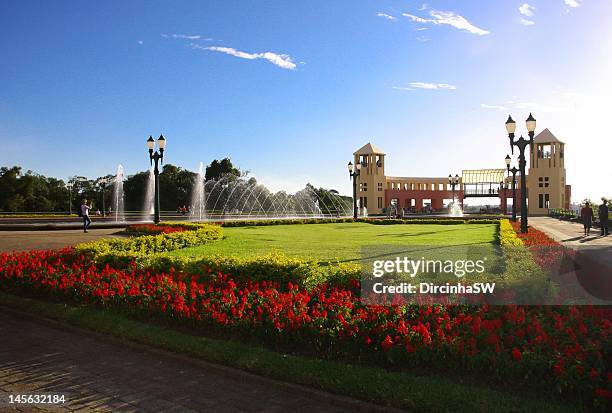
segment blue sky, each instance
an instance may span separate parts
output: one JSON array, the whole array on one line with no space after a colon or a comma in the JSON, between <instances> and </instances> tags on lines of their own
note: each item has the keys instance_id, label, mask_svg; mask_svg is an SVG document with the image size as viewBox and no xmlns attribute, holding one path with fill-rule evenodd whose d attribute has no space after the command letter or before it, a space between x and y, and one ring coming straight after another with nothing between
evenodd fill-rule
<instances>
[{"instance_id":1,"label":"blue sky","mask_svg":"<svg viewBox=\"0 0 612 413\"><path fill-rule=\"evenodd\" d=\"M93 177L113 172L121 162L130 174L147 168L146 137L163 133L168 139L167 162L195 170L199 162L227 156L274 189L297 190L307 182L351 192L346 167L353 151L370 140L388 153L387 174L403 176L445 176L468 168L503 167L508 145L503 123L510 112L519 122L519 131L525 131L522 122L532 110L538 121L538 131L546 127L567 143L568 182L574 186L574 197L612 195L610 161L597 162L598 147L605 146L609 158L608 101L612 83L612 2L588 0L470 1L421 1L397 0L357 1L224 1L122 1L90 2L4 1L0 6L2 64L0 68L0 165L19 164L40 173L63 177L77 174ZM610 193L599 193L602 186Z\"/></svg>"}]
</instances>

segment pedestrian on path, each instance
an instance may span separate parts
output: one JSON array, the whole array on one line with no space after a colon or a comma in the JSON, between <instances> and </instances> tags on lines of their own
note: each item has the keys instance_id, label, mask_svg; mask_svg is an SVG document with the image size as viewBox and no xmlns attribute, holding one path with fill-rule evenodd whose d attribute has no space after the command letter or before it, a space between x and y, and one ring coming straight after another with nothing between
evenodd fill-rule
<instances>
[{"instance_id":1,"label":"pedestrian on path","mask_svg":"<svg viewBox=\"0 0 612 413\"><path fill-rule=\"evenodd\" d=\"M601 236L606 236L609 234L608 223L609 209L607 205L608 201L604 198L602 198L602 203L599 207L598 210L599 218L601 229Z\"/></svg>"},{"instance_id":2,"label":"pedestrian on path","mask_svg":"<svg viewBox=\"0 0 612 413\"><path fill-rule=\"evenodd\" d=\"M89 227L91 223L91 219L89 217L89 213L90 207L87 203L87 202L86 198L82 201L81 208L81 214L83 218L84 230L85 233L89 232L88 231L88 227Z\"/></svg>"},{"instance_id":3,"label":"pedestrian on path","mask_svg":"<svg viewBox=\"0 0 612 413\"><path fill-rule=\"evenodd\" d=\"M581 211L581 218L583 223L584 229L585 237L589 235L590 235L590 228L592 227L593 211L588 201L586 201L584 206Z\"/></svg>"}]
</instances>

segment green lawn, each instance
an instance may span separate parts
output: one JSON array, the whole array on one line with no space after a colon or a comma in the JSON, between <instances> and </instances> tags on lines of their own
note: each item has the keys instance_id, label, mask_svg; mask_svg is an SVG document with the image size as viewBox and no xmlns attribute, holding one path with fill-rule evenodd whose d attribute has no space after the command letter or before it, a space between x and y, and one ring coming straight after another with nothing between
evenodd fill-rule
<instances>
[{"instance_id":1,"label":"green lawn","mask_svg":"<svg viewBox=\"0 0 612 413\"><path fill-rule=\"evenodd\" d=\"M283 225L238 227L224 227L224 239L211 242L205 245L177 250L168 254L172 255L194 257L216 254L244 257L261 255L274 251L282 252L287 255L318 260L331 260L335 259L343 261L360 259L361 247L373 245L445 246L456 245L490 245L496 241L497 224L425 225L414 224L376 225L365 223L340 223L334 224Z\"/></svg>"}]
</instances>

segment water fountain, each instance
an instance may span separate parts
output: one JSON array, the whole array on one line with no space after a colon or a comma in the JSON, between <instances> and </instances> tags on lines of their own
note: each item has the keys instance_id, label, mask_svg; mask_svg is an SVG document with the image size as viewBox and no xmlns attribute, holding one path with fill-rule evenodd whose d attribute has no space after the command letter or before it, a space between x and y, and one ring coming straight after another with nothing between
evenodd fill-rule
<instances>
[{"instance_id":1,"label":"water fountain","mask_svg":"<svg viewBox=\"0 0 612 413\"><path fill-rule=\"evenodd\" d=\"M112 181L113 191L112 207L115 210L111 212L114 213L115 222L121 222L125 221L124 208L124 192L123 188L124 176L124 168L120 163L117 168L117 172L115 176Z\"/></svg>"},{"instance_id":2,"label":"water fountain","mask_svg":"<svg viewBox=\"0 0 612 413\"><path fill-rule=\"evenodd\" d=\"M142 211L143 211L142 220L145 221L151 221L154 214L154 196L155 180L153 168L151 168L147 177L145 195L143 202L143 206Z\"/></svg>"},{"instance_id":3,"label":"water fountain","mask_svg":"<svg viewBox=\"0 0 612 413\"><path fill-rule=\"evenodd\" d=\"M204 164L200 161L198 172L194 179L194 184L192 192L191 202L190 207L190 211L191 219L201 221L207 217L205 212L206 208L205 187Z\"/></svg>"},{"instance_id":4,"label":"water fountain","mask_svg":"<svg viewBox=\"0 0 612 413\"><path fill-rule=\"evenodd\" d=\"M352 203L350 199L342 197L335 193L329 192L319 195L313 187L308 185L303 189L292 194L285 191L271 192L264 186L252 181L233 175L228 174L217 179L205 180L203 174L204 168L201 163L192 194L191 207L191 219L198 220L253 219L277 219L331 217L344 217L351 216L352 210Z\"/></svg>"},{"instance_id":5,"label":"water fountain","mask_svg":"<svg viewBox=\"0 0 612 413\"><path fill-rule=\"evenodd\" d=\"M454 199L452 203L449 206L449 216L454 217L463 217L463 211L461 205L458 201L457 199Z\"/></svg>"}]
</instances>

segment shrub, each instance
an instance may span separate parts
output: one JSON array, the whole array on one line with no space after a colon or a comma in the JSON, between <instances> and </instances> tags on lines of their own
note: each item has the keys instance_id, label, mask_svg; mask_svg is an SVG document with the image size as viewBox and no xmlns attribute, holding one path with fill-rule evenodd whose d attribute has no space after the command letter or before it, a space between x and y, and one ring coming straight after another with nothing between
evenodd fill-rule
<instances>
[{"instance_id":1,"label":"shrub","mask_svg":"<svg viewBox=\"0 0 612 413\"><path fill-rule=\"evenodd\" d=\"M526 246L515 230L512 223L509 220L505 219L500 221L500 242L504 257L505 268L503 279L500 283L501 286L511 289L520 302L533 303L548 303L558 290L558 286L552 283L545 269L538 265L531 252Z\"/></svg>"},{"instance_id":2,"label":"shrub","mask_svg":"<svg viewBox=\"0 0 612 413\"><path fill-rule=\"evenodd\" d=\"M135 268L156 272L170 272L177 271L205 279L212 275L220 273L230 273L238 280L246 281L251 280L255 281L262 280L275 281L285 286L291 283L311 289L315 286L322 283L328 283L332 285L349 285L350 281L360 279L360 266L356 264L338 263L333 263L323 266L316 262L287 256L277 252L254 257L232 257L220 255L214 255L197 258L192 258L177 256L169 256L162 253L146 254L124 251L101 253L96 256L95 260L98 265L108 265L113 268L122 269Z\"/></svg>"},{"instance_id":3,"label":"shrub","mask_svg":"<svg viewBox=\"0 0 612 413\"><path fill-rule=\"evenodd\" d=\"M154 224L134 224L126 227L126 233L133 235L151 235L164 234L176 232L180 232L188 230L187 228L168 225Z\"/></svg>"},{"instance_id":4,"label":"shrub","mask_svg":"<svg viewBox=\"0 0 612 413\"><path fill-rule=\"evenodd\" d=\"M123 239L106 239L80 244L75 248L78 253L84 254L92 258L107 254L130 253L134 253L145 255L169 251L194 246L201 245L209 241L222 238L222 228L216 225L202 225L199 229L191 231L183 231L166 234L152 235L148 235Z\"/></svg>"},{"instance_id":5,"label":"shrub","mask_svg":"<svg viewBox=\"0 0 612 413\"><path fill-rule=\"evenodd\" d=\"M499 229L500 233L500 244L503 246L511 245L518 246L524 245L522 241L518 236L509 220L505 219L500 220L500 225Z\"/></svg>"},{"instance_id":6,"label":"shrub","mask_svg":"<svg viewBox=\"0 0 612 413\"><path fill-rule=\"evenodd\" d=\"M281 219L259 220L243 220L219 222L220 226L227 227L259 226L280 225L313 224L336 223L361 222L377 225L414 224L454 225L466 224L495 224L499 222L499 218L454 218L440 217L438 218L408 218L404 219L396 218L321 218L299 219Z\"/></svg>"}]
</instances>

